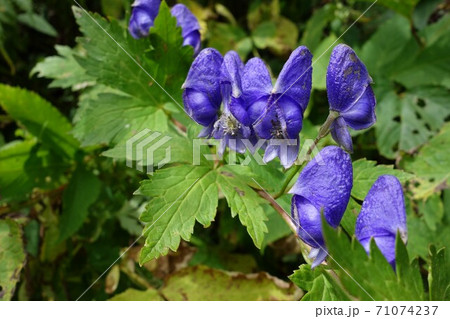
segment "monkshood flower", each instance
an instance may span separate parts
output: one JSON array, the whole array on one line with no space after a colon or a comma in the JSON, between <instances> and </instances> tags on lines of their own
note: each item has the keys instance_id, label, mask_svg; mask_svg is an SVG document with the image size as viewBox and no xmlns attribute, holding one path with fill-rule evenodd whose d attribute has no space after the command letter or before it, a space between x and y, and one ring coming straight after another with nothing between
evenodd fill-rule
<instances>
[{"instance_id":1,"label":"monkshood flower","mask_svg":"<svg viewBox=\"0 0 450 319\"><path fill-rule=\"evenodd\" d=\"M407 231L404 198L402 187L399 181L395 176L387 175L383 175L378 178L369 191L363 203L361 211L357 218L355 232L356 237L365 249L368 254L370 250L370 241L372 237L382 253L395 270L395 243L398 230L402 239L406 244L407 238Z\"/></svg>"},{"instance_id":2,"label":"monkshood flower","mask_svg":"<svg viewBox=\"0 0 450 319\"><path fill-rule=\"evenodd\" d=\"M201 45L200 25L197 19L194 15L185 5L181 4L177 4L171 9L171 13L177 20L177 26L181 27L182 31L182 36L184 40L182 45L191 45L194 49L194 56L200 51Z\"/></svg>"},{"instance_id":3,"label":"monkshood flower","mask_svg":"<svg viewBox=\"0 0 450 319\"><path fill-rule=\"evenodd\" d=\"M263 61L258 58L250 59L245 66L242 78L242 98L233 100L229 107L231 111L239 121L245 125L252 124L257 136L268 141L263 160L267 162L278 156L282 165L287 168L293 164L298 156L299 146L299 134L302 128L303 114L307 106L310 97L312 78L312 55L306 47L301 46L292 53L283 68L274 86L273 87L269 72Z\"/></svg>"},{"instance_id":4,"label":"monkshood flower","mask_svg":"<svg viewBox=\"0 0 450 319\"><path fill-rule=\"evenodd\" d=\"M227 146L240 153L245 153L246 147L242 140L245 139L250 139L252 134L250 127L244 125L236 119L230 110L230 106L235 97L242 95L242 88L241 81L242 73L244 69L244 65L239 56L235 51L229 51L224 57L223 63L221 69L221 76L220 83L223 105L223 111L219 119L215 124L212 134L214 138L220 140L221 142L218 153L221 156L224 152Z\"/></svg>"},{"instance_id":5,"label":"monkshood flower","mask_svg":"<svg viewBox=\"0 0 450 319\"><path fill-rule=\"evenodd\" d=\"M352 164L350 155L340 148L336 146L328 146L321 150L312 161L307 164L300 174L290 193L294 194L291 205L291 214L297 225L297 231L300 238L306 243L312 247L309 257L314 260L311 267L314 268L325 260L327 253L323 236L322 231L321 213L323 212L324 217L328 224L335 228L339 225L348 204L353 183L353 177Z\"/></svg>"},{"instance_id":6,"label":"monkshood flower","mask_svg":"<svg viewBox=\"0 0 450 319\"><path fill-rule=\"evenodd\" d=\"M135 0L132 6L133 7L129 25L129 31L133 37L137 39L148 36L150 28L154 25L154 20L158 14L161 1L159 0ZM200 27L197 19L185 5L181 4L176 4L171 10L171 14L177 19L177 26L181 27L182 31L182 35L184 40L183 45L191 45L194 49L194 54L197 54L200 49L201 44Z\"/></svg>"},{"instance_id":7,"label":"monkshood flower","mask_svg":"<svg viewBox=\"0 0 450 319\"><path fill-rule=\"evenodd\" d=\"M228 52L223 59L219 52L212 48L208 48L201 51L192 64L185 82L182 87L184 89L183 98L185 109L189 116L199 124L205 127L198 137L213 137L221 141L218 153L222 155L227 146L240 153L244 153L246 148L242 140L251 138L251 129L238 121L229 110L232 92L240 89L241 76L244 66L237 53L233 51ZM219 115L222 102L223 102L223 111Z\"/></svg>"},{"instance_id":8,"label":"monkshood flower","mask_svg":"<svg viewBox=\"0 0 450 319\"><path fill-rule=\"evenodd\" d=\"M352 140L347 126L353 129L358 130L366 129L374 124L376 120L375 111L376 100L371 86L372 80L365 66L350 47L344 44L340 44L334 48L331 55L326 77L328 99L331 111L337 112L337 118L331 125L331 133L334 140L345 149L351 153L353 150Z\"/></svg>"}]
</instances>

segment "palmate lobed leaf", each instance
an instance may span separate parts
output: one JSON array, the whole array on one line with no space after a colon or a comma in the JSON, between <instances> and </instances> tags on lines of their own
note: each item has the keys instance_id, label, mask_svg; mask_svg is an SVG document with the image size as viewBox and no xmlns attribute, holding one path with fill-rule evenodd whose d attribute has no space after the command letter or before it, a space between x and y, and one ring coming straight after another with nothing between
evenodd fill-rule
<instances>
[{"instance_id":1,"label":"palmate lobed leaf","mask_svg":"<svg viewBox=\"0 0 450 319\"><path fill-rule=\"evenodd\" d=\"M152 198L148 204L147 209L141 216L141 220L147 224L143 232L146 239L145 245L141 252L140 263L142 264L152 259L168 253L169 249L174 251L178 248L181 239L186 240L190 239L196 220L207 228L215 218L218 202L219 187L225 195L234 217L238 215L241 222L246 228L256 246L261 247L267 228L265 224L266 216L262 207L263 201L254 190L247 185L242 178L226 167L215 169L209 166L180 165L158 170L149 180L143 181L137 193Z\"/></svg>"},{"instance_id":2,"label":"palmate lobed leaf","mask_svg":"<svg viewBox=\"0 0 450 319\"><path fill-rule=\"evenodd\" d=\"M96 14L89 14L76 7L72 8L83 35L77 42L87 51L87 56L81 57L77 56L77 61L89 76L93 77L99 83L105 86L105 94L93 94L84 100L75 129L76 136L81 140L83 145L110 144L116 144L129 138L144 128L162 132L168 131L171 111L165 106L169 103L176 105L176 111L185 116L181 101L181 85L193 58L192 46L182 46L181 29L176 26L176 19L171 15L168 6L163 1L158 15L148 37L136 40L115 20L108 21Z\"/></svg>"},{"instance_id":3,"label":"palmate lobed leaf","mask_svg":"<svg viewBox=\"0 0 450 319\"><path fill-rule=\"evenodd\" d=\"M395 273L372 239L370 256L367 255L364 249L355 239L351 242L342 231L337 231L324 222L322 224L326 244L329 251L328 263L338 275L339 281L335 278L330 276L329 280L335 281L334 285L341 285L351 299L366 300L425 300L417 259L410 263L410 262L405 246L401 240L397 240L396 257L397 255L397 273Z\"/></svg>"}]
</instances>

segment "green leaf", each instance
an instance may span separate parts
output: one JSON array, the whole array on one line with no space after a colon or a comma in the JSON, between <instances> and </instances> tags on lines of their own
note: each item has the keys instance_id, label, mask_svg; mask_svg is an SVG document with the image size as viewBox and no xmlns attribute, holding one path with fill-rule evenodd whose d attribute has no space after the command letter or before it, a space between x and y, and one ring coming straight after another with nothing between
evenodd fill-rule
<instances>
[{"instance_id":1,"label":"green leaf","mask_svg":"<svg viewBox=\"0 0 450 319\"><path fill-rule=\"evenodd\" d=\"M302 301L339 301L350 300L346 294L338 285L334 285L329 281L324 273L324 271L321 267L317 267L313 270L309 264L303 264L288 278L292 281L300 288L308 292L303 296Z\"/></svg>"},{"instance_id":2,"label":"green leaf","mask_svg":"<svg viewBox=\"0 0 450 319\"><path fill-rule=\"evenodd\" d=\"M152 198L147 207L147 211L142 214L141 221L148 223L143 232L146 237L145 245L141 251L140 262L142 264L152 259L168 253L169 248L174 251L178 248L181 239L186 240L190 239L196 221L208 228L215 216L218 203L218 189L216 184L217 174L208 167L184 165L158 170L151 179L142 182L139 193Z\"/></svg>"},{"instance_id":3,"label":"green leaf","mask_svg":"<svg viewBox=\"0 0 450 319\"><path fill-rule=\"evenodd\" d=\"M378 0L378 2L377 3L395 11L396 12L408 18L410 18L415 7L419 1L420 0ZM360 1L369 2L373 3L373 1L367 0L357 0Z\"/></svg>"},{"instance_id":4,"label":"green leaf","mask_svg":"<svg viewBox=\"0 0 450 319\"><path fill-rule=\"evenodd\" d=\"M22 232L19 225L14 221L9 219L0 220L0 261L0 300L10 300L14 294L16 284L19 280L21 271L25 262L25 257L24 248L22 240Z\"/></svg>"},{"instance_id":5,"label":"green leaf","mask_svg":"<svg viewBox=\"0 0 450 319\"><path fill-rule=\"evenodd\" d=\"M314 69L312 83L312 87L315 89L322 90L326 90L326 79L327 69L330 58L333 48L330 48L331 45L337 45L341 42L340 40L336 41L337 37L333 34L331 34L322 41L317 47L313 53L313 55L315 58L313 62L314 64Z\"/></svg>"},{"instance_id":6,"label":"green leaf","mask_svg":"<svg viewBox=\"0 0 450 319\"><path fill-rule=\"evenodd\" d=\"M88 75L95 78L97 82L110 88L109 94L100 94L85 101L77 122L75 131L78 138L86 145L93 145L99 143L111 143L115 144L130 137L143 128L164 132L168 130L168 118L171 112L165 109L168 103L176 103L176 111L185 116L181 100L181 86L193 58L193 51L191 46L182 46L183 40L181 33L181 29L176 26L176 19L171 15L168 6L163 2L160 7L159 13L150 32L150 36L136 41L115 19L109 22L95 14L89 14L76 7L72 8L83 35L78 41L88 54L84 57L76 57L78 62L86 71Z\"/></svg>"},{"instance_id":7,"label":"green leaf","mask_svg":"<svg viewBox=\"0 0 450 319\"><path fill-rule=\"evenodd\" d=\"M127 96L106 93L85 100L85 108L76 123L74 134L78 139L82 141L82 146L90 146L104 143L108 144L110 143L115 144L124 141L145 129L160 132L167 132L169 125L168 118L163 109L151 106L147 102Z\"/></svg>"},{"instance_id":8,"label":"green leaf","mask_svg":"<svg viewBox=\"0 0 450 319\"><path fill-rule=\"evenodd\" d=\"M41 62L38 63L32 70L30 74L32 75L36 74L41 78L48 78L53 80L48 86L52 88L70 88L74 91L80 90L92 85L95 84L95 79L87 74L85 70L79 65L74 56L77 55L85 56L87 53L78 48L72 49L66 46L56 45L55 48L59 56L51 56L46 58Z\"/></svg>"},{"instance_id":9,"label":"green leaf","mask_svg":"<svg viewBox=\"0 0 450 319\"><path fill-rule=\"evenodd\" d=\"M441 85L450 88L450 81L445 77L450 71L450 56L448 53L450 49L450 17L444 16L439 22L423 30L420 34L424 39L427 45L423 50L418 50L417 53L411 51L412 58L409 59L410 63L404 65L401 70L393 74L392 79L401 83L408 88L412 88L429 85Z\"/></svg>"},{"instance_id":10,"label":"green leaf","mask_svg":"<svg viewBox=\"0 0 450 319\"><path fill-rule=\"evenodd\" d=\"M295 24L287 18L280 17L276 20L272 21L266 21L257 26L252 33L252 38L256 47L260 49L270 49L275 55L284 55L296 48L299 33Z\"/></svg>"},{"instance_id":11,"label":"green leaf","mask_svg":"<svg viewBox=\"0 0 450 319\"><path fill-rule=\"evenodd\" d=\"M446 254L446 248L442 248L436 251L436 247L432 245L429 250L431 258L431 265L430 270L428 275L429 291L429 297L431 301L446 301L450 300L450 260Z\"/></svg>"},{"instance_id":12,"label":"green leaf","mask_svg":"<svg viewBox=\"0 0 450 319\"><path fill-rule=\"evenodd\" d=\"M450 124L448 123L442 127L441 131L419 150L416 156L410 157L405 157L401 163L405 170L413 172L419 177L419 185L413 189L414 197L418 199L422 198L426 198L432 195L436 190L439 191L439 186L448 184L450 173L448 169L450 166Z\"/></svg>"},{"instance_id":13,"label":"green leaf","mask_svg":"<svg viewBox=\"0 0 450 319\"><path fill-rule=\"evenodd\" d=\"M416 283L405 282L410 278L417 276L418 268L414 265L407 264L401 252L399 257L402 261L402 274L409 274L400 276L395 273L376 245L374 240L371 241L370 256L367 255L364 249L355 239L351 242L348 238L342 231L337 231L331 227L324 220L322 227L326 245L329 251L328 263L337 274L340 280L334 284L341 284L350 295L359 300L375 300L379 301L386 300L423 300L423 287L419 290L411 289L411 285L415 285ZM327 279L336 281L335 277L330 277Z\"/></svg>"},{"instance_id":14,"label":"green leaf","mask_svg":"<svg viewBox=\"0 0 450 319\"><path fill-rule=\"evenodd\" d=\"M313 52L319 51L320 53L324 52L326 48L325 48L320 52L318 47L324 34L324 30L331 21L335 16L336 4L328 3L323 6L315 10L311 18L307 21L306 26L301 39L300 44L306 46ZM322 57L328 64L329 56L328 54L328 60L326 57Z\"/></svg>"},{"instance_id":15,"label":"green leaf","mask_svg":"<svg viewBox=\"0 0 450 319\"><path fill-rule=\"evenodd\" d=\"M246 59L248 54L252 51L253 45L252 40L240 26L234 26L229 24L216 22L213 22L208 25L208 28L211 33L208 43L208 47L214 47L223 54L224 54L230 50L234 50L240 55L241 59Z\"/></svg>"},{"instance_id":16,"label":"green leaf","mask_svg":"<svg viewBox=\"0 0 450 319\"><path fill-rule=\"evenodd\" d=\"M242 225L246 226L248 232L252 238L255 245L260 249L264 238L264 235L268 230L265 222L267 218L262 207L262 205L266 203L254 190L247 185L246 181L242 179L242 177L237 175L225 166L219 169L218 182L222 191L224 194L231 209L232 215L234 217L238 215Z\"/></svg>"},{"instance_id":17,"label":"green leaf","mask_svg":"<svg viewBox=\"0 0 450 319\"><path fill-rule=\"evenodd\" d=\"M45 18L40 15L37 14L32 12L27 12L18 15L17 18L18 21L40 32L53 37L56 37L58 34L54 27L45 20Z\"/></svg>"},{"instance_id":18,"label":"green leaf","mask_svg":"<svg viewBox=\"0 0 450 319\"><path fill-rule=\"evenodd\" d=\"M393 175L397 177L402 184L414 177L414 175L398 169L394 169L393 165L376 165L376 161L371 161L364 159L359 159L353 163L353 186L351 195L355 198L362 201L366 196L375 181L382 175Z\"/></svg>"},{"instance_id":19,"label":"green leaf","mask_svg":"<svg viewBox=\"0 0 450 319\"><path fill-rule=\"evenodd\" d=\"M79 163L70 180L68 185L63 194L63 202L62 214L60 220L60 236L59 241L63 241L71 236L79 230L88 215L89 208L96 200L100 193L101 185L102 185L99 179L85 168L82 163Z\"/></svg>"},{"instance_id":20,"label":"green leaf","mask_svg":"<svg viewBox=\"0 0 450 319\"><path fill-rule=\"evenodd\" d=\"M382 155L389 158L394 158L397 154L397 150L412 151L429 140L442 126L446 117L450 114L450 107L448 106L450 101L450 93L438 88L424 88L400 95L390 92L381 98L376 110L378 120L376 125L377 145Z\"/></svg>"},{"instance_id":21,"label":"green leaf","mask_svg":"<svg viewBox=\"0 0 450 319\"><path fill-rule=\"evenodd\" d=\"M183 300L187 300L191 301L195 300L202 301L213 300L222 301L245 300L251 301L274 300L298 300L300 296L300 292L294 286L268 274L263 272L247 275L240 273L231 273L202 266L196 266L183 269L169 276L161 292L167 300L179 301Z\"/></svg>"},{"instance_id":22,"label":"green leaf","mask_svg":"<svg viewBox=\"0 0 450 319\"><path fill-rule=\"evenodd\" d=\"M73 158L74 154L78 147L77 141L70 135L71 125L67 119L53 106L48 102L35 93L15 87L0 84L0 103L4 110L15 120L22 124L30 133L36 137L45 145L62 156Z\"/></svg>"},{"instance_id":23,"label":"green leaf","mask_svg":"<svg viewBox=\"0 0 450 319\"><path fill-rule=\"evenodd\" d=\"M411 256L419 256L425 260L429 260L429 245L432 244L438 249L443 247L447 247L450 240L450 211L449 207L450 191L446 189L443 191L444 203L433 203L441 198L441 193L437 193L423 202L420 199L418 204L410 198L406 201L407 215L408 239L408 251ZM438 221L436 217L440 216L440 212L429 211L434 207L444 206L444 214ZM430 217L426 216L432 214L433 222L430 223ZM430 229L430 224L433 225Z\"/></svg>"},{"instance_id":24,"label":"green leaf","mask_svg":"<svg viewBox=\"0 0 450 319\"><path fill-rule=\"evenodd\" d=\"M418 259L415 259L411 262L405 245L401 237L399 232L397 232L396 241L396 271L399 281L401 281L409 293L413 296L415 295L416 300L424 300L423 286Z\"/></svg>"},{"instance_id":25,"label":"green leaf","mask_svg":"<svg viewBox=\"0 0 450 319\"><path fill-rule=\"evenodd\" d=\"M128 289L121 293L120 293L109 299L109 301L162 301L164 300L156 289L152 288L148 288L147 290L143 291L131 288L128 288Z\"/></svg>"},{"instance_id":26,"label":"green leaf","mask_svg":"<svg viewBox=\"0 0 450 319\"><path fill-rule=\"evenodd\" d=\"M340 224L347 233L352 236L354 235L355 231L356 220L359 213L361 209L361 205L352 197L350 197L350 199Z\"/></svg>"},{"instance_id":27,"label":"green leaf","mask_svg":"<svg viewBox=\"0 0 450 319\"><path fill-rule=\"evenodd\" d=\"M54 189L62 184L65 180L65 173L72 166L68 162L55 155L44 148L38 146L35 139L24 141L16 141L5 145L0 148L0 192L2 196L2 201L21 200L25 199L30 195L34 188L40 188L46 190Z\"/></svg>"}]
</instances>

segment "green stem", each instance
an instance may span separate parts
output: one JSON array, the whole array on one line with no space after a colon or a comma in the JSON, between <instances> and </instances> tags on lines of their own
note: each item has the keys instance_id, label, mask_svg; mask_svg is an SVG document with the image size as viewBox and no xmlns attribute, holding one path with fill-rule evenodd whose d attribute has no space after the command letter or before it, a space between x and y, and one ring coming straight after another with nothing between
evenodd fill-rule
<instances>
[{"instance_id":1,"label":"green stem","mask_svg":"<svg viewBox=\"0 0 450 319\"><path fill-rule=\"evenodd\" d=\"M294 168L289 171L289 175L286 178L280 190L274 197L276 199L282 196L285 192L287 188L292 180L296 175L299 171L302 165L296 165Z\"/></svg>"}]
</instances>

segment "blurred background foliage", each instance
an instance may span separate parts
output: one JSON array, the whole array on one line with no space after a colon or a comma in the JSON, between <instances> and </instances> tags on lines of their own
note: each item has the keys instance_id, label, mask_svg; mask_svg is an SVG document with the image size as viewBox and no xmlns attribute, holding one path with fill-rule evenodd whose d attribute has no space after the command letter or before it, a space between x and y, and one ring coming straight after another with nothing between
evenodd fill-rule
<instances>
[{"instance_id":1,"label":"blurred background foliage","mask_svg":"<svg viewBox=\"0 0 450 319\"><path fill-rule=\"evenodd\" d=\"M329 283L325 277L309 282L293 280L302 290L287 279L304 262L302 247L280 216L264 205L268 230L260 250L256 248L246 230L236 218L232 218L225 199L220 199L216 219L208 229L197 224L190 242L182 241L178 250L139 266L139 252L144 242L140 239L130 250L126 250L141 234L143 227L137 218L145 209L147 198L132 195L145 175L101 154L114 139L98 140L96 136L88 136L89 126L83 128L83 112L98 94L95 78L79 66L86 49L74 40L81 35L71 8L74 3L69 0L0 0L0 197L0 300L75 300L106 270L106 274L83 295L82 300L191 300L214 299L237 300L300 300L308 290L307 299L336 298L322 294ZM377 100L377 125L363 133L354 133L355 159L355 190L342 224L347 234L352 235L352 223L370 184L381 173L392 173L394 166L405 186L409 234L408 251L410 258L419 257L419 264L424 275L429 271L427 263L441 256L429 244L442 248L450 243L450 193L448 189L450 160L450 79L450 2L430 0L378 0L374 6L371 0L330 1L324 0L299 1L271 0L183 1L201 21L203 45L215 47L222 53L235 49L244 61L254 56L263 57L276 77L290 53L299 45L306 45L314 54L313 91L301 138L313 138L328 114L325 79L331 44L345 43L353 47L372 74ZM79 0L80 6L125 24L129 14L130 0ZM290 210L289 198L285 196L278 201L286 210ZM276 168L267 173L283 177ZM37 93L12 88L8 85L23 88ZM384 165L379 167L365 157ZM42 131L42 123L48 123L47 129ZM121 256L113 267L107 268Z\"/></svg>"}]
</instances>

